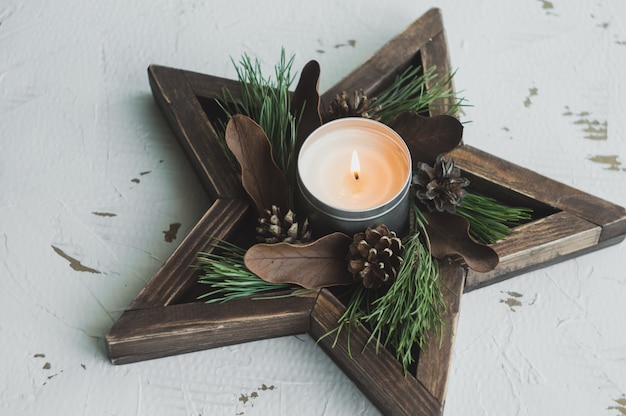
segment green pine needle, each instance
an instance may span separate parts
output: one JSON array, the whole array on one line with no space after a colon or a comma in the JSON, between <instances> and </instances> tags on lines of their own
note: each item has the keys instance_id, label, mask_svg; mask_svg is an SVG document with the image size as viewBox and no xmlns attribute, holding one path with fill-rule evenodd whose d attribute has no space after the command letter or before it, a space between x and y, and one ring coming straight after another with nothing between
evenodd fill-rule
<instances>
[{"instance_id":1,"label":"green pine needle","mask_svg":"<svg viewBox=\"0 0 626 416\"><path fill-rule=\"evenodd\" d=\"M414 361L413 350L415 346L422 347L430 333L441 333L445 324L443 317L445 306L441 287L438 263L430 254L427 246L422 242L420 233L416 232L409 237L405 244L404 261L394 282L385 293L364 288L361 284L356 287L344 313L340 318L335 329L324 335L325 336L335 333L335 343L340 333L345 329L349 332L354 325L363 324L370 328L371 334L366 346L375 341L377 350L381 345L395 352L397 359L402 363L405 373ZM423 231L423 218L415 207L416 222ZM348 349L351 355L349 343Z\"/></svg>"},{"instance_id":2,"label":"green pine needle","mask_svg":"<svg viewBox=\"0 0 626 416\"><path fill-rule=\"evenodd\" d=\"M467 218L470 223L470 233L472 237L481 242L487 244L492 244L508 237L512 231L512 227L529 220L532 218L532 209L523 207L511 207L503 204L492 198L469 192L464 198L461 206L457 208L457 213Z\"/></svg>"},{"instance_id":3,"label":"green pine needle","mask_svg":"<svg viewBox=\"0 0 626 416\"><path fill-rule=\"evenodd\" d=\"M387 293L373 303L373 310L363 320L372 326L372 339L382 340L382 344L390 347L396 351L396 356L406 370L414 361L413 352L413 346L423 347L429 333L432 329L440 332L444 323L442 316L445 306L439 282L440 278L438 264L416 234L407 242L405 260L394 283Z\"/></svg>"},{"instance_id":4,"label":"green pine needle","mask_svg":"<svg viewBox=\"0 0 626 416\"><path fill-rule=\"evenodd\" d=\"M248 55L244 54L238 64L233 61L239 82L241 98L236 99L231 91L224 89L222 97L216 100L229 119L235 114L244 114L258 123L268 137L271 145L273 157L279 167L289 180L295 171L295 141L297 130L297 121L290 111L291 102L289 89L295 78L291 71L295 56L293 55L288 61L282 48L280 61L274 68L274 78L264 76L259 59L252 60ZM226 153L230 153L226 147L225 140L220 140ZM219 134L223 136L226 124L222 124Z\"/></svg>"},{"instance_id":5,"label":"green pine needle","mask_svg":"<svg viewBox=\"0 0 626 416\"><path fill-rule=\"evenodd\" d=\"M437 79L436 67L431 67L424 72L420 66L411 66L396 78L392 85L379 94L374 104L377 109L371 111L372 116L379 117L382 123L389 124L400 111L413 111L422 114L437 105L449 105L450 107L447 113L455 116L463 105L464 99L456 96L452 88L452 80L455 74L454 72L442 78Z\"/></svg>"},{"instance_id":6,"label":"green pine needle","mask_svg":"<svg viewBox=\"0 0 626 416\"><path fill-rule=\"evenodd\" d=\"M243 260L245 250L234 244L215 238L211 244L214 250L210 252L198 252L198 267L201 271L199 282L210 286L210 291L198 297L198 299L206 299L206 303L224 302L234 299L245 297L250 297L280 290L294 290L300 287L289 284L277 284L266 282L247 269Z\"/></svg>"}]
</instances>

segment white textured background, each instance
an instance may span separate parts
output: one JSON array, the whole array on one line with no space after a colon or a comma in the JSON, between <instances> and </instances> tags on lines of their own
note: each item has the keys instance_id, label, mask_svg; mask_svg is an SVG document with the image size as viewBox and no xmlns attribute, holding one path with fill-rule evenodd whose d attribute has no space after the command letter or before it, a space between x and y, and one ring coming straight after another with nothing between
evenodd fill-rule
<instances>
[{"instance_id":1,"label":"white textured background","mask_svg":"<svg viewBox=\"0 0 626 416\"><path fill-rule=\"evenodd\" d=\"M103 336L207 207L207 201L149 91L146 68L153 63L235 78L230 58L246 53L263 60L269 73L284 46L288 54L296 54L296 70L310 59L320 60L323 92L432 6L442 8L453 67L458 68L456 87L472 106L465 109L465 142L623 206L626 202L626 29L626 4L621 0L500 0L419 2L412 0L334 2L325 0L304 4L287 0L259 1L139 0L81 1L1 0L0 7L0 415L377 415L377 411L306 335L245 344L124 366L111 366L104 351ZM445 415L626 415L626 271L621 263L626 255L625 243L467 294L463 299ZM182 224L173 242L164 240L171 224Z\"/></svg>"}]
</instances>

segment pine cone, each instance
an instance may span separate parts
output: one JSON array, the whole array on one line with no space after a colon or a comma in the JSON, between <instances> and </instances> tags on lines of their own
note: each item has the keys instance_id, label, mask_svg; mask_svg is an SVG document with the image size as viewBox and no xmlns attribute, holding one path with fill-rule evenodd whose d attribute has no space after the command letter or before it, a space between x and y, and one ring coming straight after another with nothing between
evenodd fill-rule
<instances>
[{"instance_id":1,"label":"pine cone","mask_svg":"<svg viewBox=\"0 0 626 416\"><path fill-rule=\"evenodd\" d=\"M257 233L257 239L262 242L271 243L283 242L292 243L305 243L311 241L311 232L308 228L308 218L301 223L297 223L295 213L289 210L285 216L281 216L280 208L273 205L271 210L266 210L266 216L259 218L258 222Z\"/></svg>"},{"instance_id":2,"label":"pine cone","mask_svg":"<svg viewBox=\"0 0 626 416\"><path fill-rule=\"evenodd\" d=\"M397 274L403 261L402 254L404 249L401 241L394 232L389 230L387 226L383 225L379 225L374 228L368 227L365 232L355 234L352 242L349 248L349 253L347 257L349 272L353 274L355 280L361 280L363 285L367 288L377 288L381 287L383 283L390 285L395 281Z\"/></svg>"},{"instance_id":3,"label":"pine cone","mask_svg":"<svg viewBox=\"0 0 626 416\"><path fill-rule=\"evenodd\" d=\"M370 107L376 98L369 99L362 90L355 90L352 101L350 101L347 91L342 91L341 94L337 94L333 102L328 107L325 117L325 121L329 121L340 118L347 117L358 117L371 118L376 120L380 117L370 116L369 111L380 109L380 106Z\"/></svg>"},{"instance_id":4,"label":"pine cone","mask_svg":"<svg viewBox=\"0 0 626 416\"><path fill-rule=\"evenodd\" d=\"M419 200L428 206L428 210L433 211L455 213L456 207L461 205L463 199L467 193L463 188L469 185L469 180L461 176L460 169L454 166L454 161L451 157L447 162L443 156L439 155L436 160L434 166L432 167L425 163L419 163L417 167L417 172L413 177L413 183L417 189L416 194Z\"/></svg>"}]
</instances>

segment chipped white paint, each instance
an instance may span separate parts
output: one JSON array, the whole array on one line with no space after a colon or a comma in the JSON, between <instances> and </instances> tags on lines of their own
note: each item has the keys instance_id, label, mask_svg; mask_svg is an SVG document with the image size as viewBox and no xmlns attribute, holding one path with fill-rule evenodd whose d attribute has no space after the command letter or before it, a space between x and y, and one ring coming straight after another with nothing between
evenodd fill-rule
<instances>
[{"instance_id":1,"label":"chipped white paint","mask_svg":"<svg viewBox=\"0 0 626 416\"><path fill-rule=\"evenodd\" d=\"M344 2L242 1L65 1L62 8L54 2L7 0L0 5L0 307L0 414L15 415L334 415L376 415L377 411L306 335L240 345L119 367L109 365L103 350L103 336L209 204L150 94L146 69L151 62L234 78L229 59L245 52L260 58L270 69L283 46L296 56L295 68L317 58L322 66L321 90L325 90L430 7L426 2L361 0L348 7ZM473 106L465 108L465 139L468 143L619 204L626 205L626 118L622 114L626 105L626 6L619 0L597 2L544 0L461 2L442 0L433 5L443 9L453 67L459 68L455 84ZM621 265L626 244L620 245L470 293L464 297L445 415L618 415L626 413L626 336L622 319L626 312L626 276ZM575 119L587 113L590 125L605 129L600 140L590 140ZM182 224L173 237L170 243L163 237L172 224Z\"/></svg>"}]
</instances>

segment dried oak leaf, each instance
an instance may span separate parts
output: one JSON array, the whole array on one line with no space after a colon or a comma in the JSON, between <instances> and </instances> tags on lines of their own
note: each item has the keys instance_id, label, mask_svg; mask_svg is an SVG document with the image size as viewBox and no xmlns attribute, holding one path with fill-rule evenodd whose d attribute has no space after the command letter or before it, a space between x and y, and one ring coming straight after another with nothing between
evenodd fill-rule
<instances>
[{"instance_id":1,"label":"dried oak leaf","mask_svg":"<svg viewBox=\"0 0 626 416\"><path fill-rule=\"evenodd\" d=\"M300 148L305 139L317 128L322 124L320 109L319 81L320 73L320 66L317 61L311 60L303 67L300 78L291 98L291 106L290 110L291 114L299 120L294 152L297 155Z\"/></svg>"},{"instance_id":2,"label":"dried oak leaf","mask_svg":"<svg viewBox=\"0 0 626 416\"><path fill-rule=\"evenodd\" d=\"M252 119L244 115L239 114L232 117L227 124L225 136L227 145L238 161L241 166L242 176L242 185L256 206L259 216L262 216L266 209L274 205L279 206L285 213L287 209L287 185L284 175L273 159L270 142L262 128Z\"/></svg>"},{"instance_id":3,"label":"dried oak leaf","mask_svg":"<svg viewBox=\"0 0 626 416\"><path fill-rule=\"evenodd\" d=\"M470 225L466 218L459 215L442 212L425 212L423 214L427 221L426 228L430 241L431 254L436 258L441 259L452 254L457 254L463 258L468 267L479 272L487 272L493 270L499 262L499 258L496 252L490 247L477 242L470 237L469 232Z\"/></svg>"},{"instance_id":4,"label":"dried oak leaf","mask_svg":"<svg viewBox=\"0 0 626 416\"><path fill-rule=\"evenodd\" d=\"M394 130L403 138L407 145L412 156L413 165L416 167L418 162L422 162L432 165L439 154L446 153L452 150L460 144L462 139L463 127L461 123L454 117L446 115L441 115L429 117L422 116L414 112L404 111L397 114L389 126Z\"/></svg>"},{"instance_id":5,"label":"dried oak leaf","mask_svg":"<svg viewBox=\"0 0 626 416\"><path fill-rule=\"evenodd\" d=\"M336 232L320 238L314 242L302 245L297 245L286 243L267 244L263 243L254 245L248 249L244 257L245 266L262 279L271 283L289 283L296 284L308 289L340 285L348 285L354 283L353 277L347 270L345 257L352 240L345 234Z\"/></svg>"}]
</instances>

